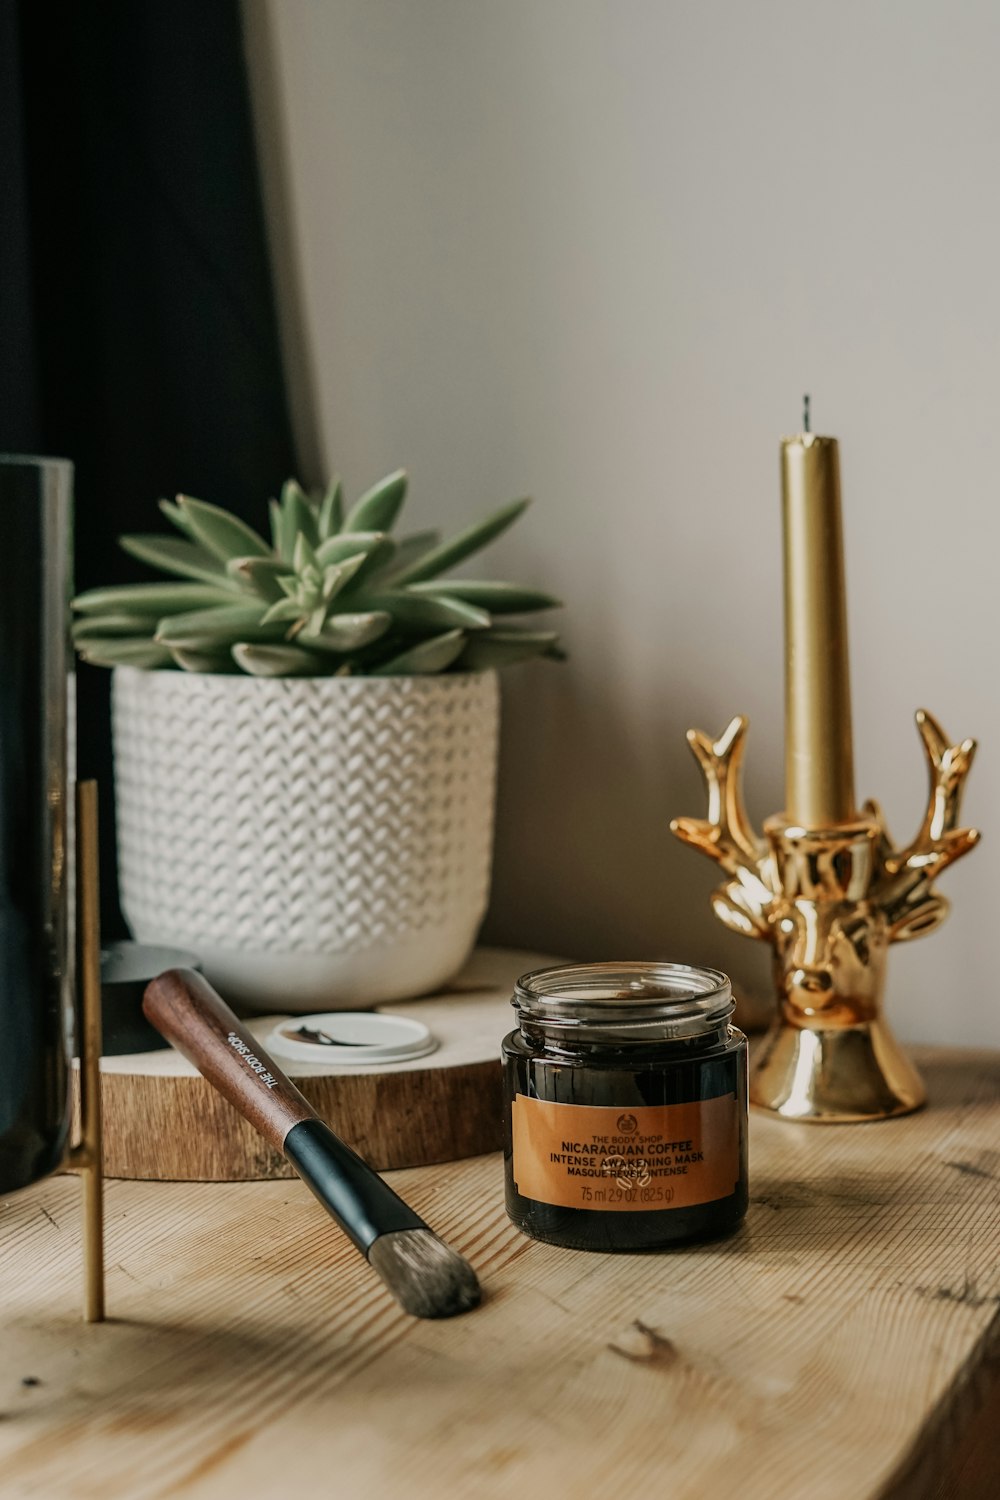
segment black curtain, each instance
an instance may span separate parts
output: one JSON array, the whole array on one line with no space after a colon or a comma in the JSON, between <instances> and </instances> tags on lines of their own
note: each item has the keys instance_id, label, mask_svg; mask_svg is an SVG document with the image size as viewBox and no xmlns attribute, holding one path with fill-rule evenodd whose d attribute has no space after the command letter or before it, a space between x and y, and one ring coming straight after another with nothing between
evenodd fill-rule
<instances>
[{"instance_id":1,"label":"black curtain","mask_svg":"<svg viewBox=\"0 0 1000 1500\"><path fill-rule=\"evenodd\" d=\"M237 0L0 0L0 451L65 456L76 464L76 587L151 576L114 545L121 531L162 529L155 500L181 491L227 506L260 526L266 500L296 468L279 350ZM108 935L122 931L113 878L112 781L107 673L79 668L79 774L99 777L102 804L104 919Z\"/></svg>"}]
</instances>

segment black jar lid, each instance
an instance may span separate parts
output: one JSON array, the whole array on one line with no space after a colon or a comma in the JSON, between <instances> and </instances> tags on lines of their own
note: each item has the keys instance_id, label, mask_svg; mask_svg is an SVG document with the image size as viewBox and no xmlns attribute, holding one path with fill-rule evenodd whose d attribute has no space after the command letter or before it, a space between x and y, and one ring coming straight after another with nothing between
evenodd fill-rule
<instances>
[{"instance_id":1,"label":"black jar lid","mask_svg":"<svg viewBox=\"0 0 1000 1500\"><path fill-rule=\"evenodd\" d=\"M201 960L190 952L168 947L147 945L128 940L104 943L101 952L101 971L103 1056L114 1056L163 1049L170 1045L145 1018L142 1009L143 994L148 983L166 969L178 967L201 969Z\"/></svg>"},{"instance_id":2,"label":"black jar lid","mask_svg":"<svg viewBox=\"0 0 1000 1500\"><path fill-rule=\"evenodd\" d=\"M512 1001L520 1022L575 1034L629 1041L684 1039L705 1035L727 1023L735 1008L729 978L720 971L676 963L632 961L560 965L528 972L517 981Z\"/></svg>"}]
</instances>

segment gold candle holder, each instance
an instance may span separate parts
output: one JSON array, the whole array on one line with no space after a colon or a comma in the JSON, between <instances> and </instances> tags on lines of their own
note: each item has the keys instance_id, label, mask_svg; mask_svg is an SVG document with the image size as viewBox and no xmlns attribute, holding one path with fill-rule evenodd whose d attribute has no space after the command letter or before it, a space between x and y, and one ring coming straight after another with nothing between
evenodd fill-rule
<instances>
[{"instance_id":1,"label":"gold candle holder","mask_svg":"<svg viewBox=\"0 0 1000 1500\"><path fill-rule=\"evenodd\" d=\"M737 716L717 742L695 729L687 734L708 791L708 818L677 818L671 831L719 863L727 877L711 897L714 911L727 928L772 944L778 1012L751 1071L750 1101L788 1119L822 1122L869 1121L910 1112L926 1100L922 1082L881 1014L889 944L923 936L944 921L949 903L933 889L937 875L979 841L978 831L958 826L962 792L976 749L973 739L952 745L933 716L922 710L915 716L929 766L928 808L912 843L896 848L876 802L855 811L837 441L804 433L782 443L786 649L786 812L766 820L763 839L751 827L742 801L741 768L748 719Z\"/></svg>"}]
</instances>

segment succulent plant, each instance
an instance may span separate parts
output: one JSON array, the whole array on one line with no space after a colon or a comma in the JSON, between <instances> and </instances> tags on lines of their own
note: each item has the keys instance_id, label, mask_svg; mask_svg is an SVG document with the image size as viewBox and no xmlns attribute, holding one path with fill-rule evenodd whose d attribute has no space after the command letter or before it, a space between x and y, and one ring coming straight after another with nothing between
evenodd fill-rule
<instances>
[{"instance_id":1,"label":"succulent plant","mask_svg":"<svg viewBox=\"0 0 1000 1500\"><path fill-rule=\"evenodd\" d=\"M401 471L388 475L345 512L339 480L321 496L309 497L293 479L284 484L280 501L270 501L270 543L244 522L219 507L183 495L159 505L179 534L124 535L119 544L132 556L171 576L171 581L118 585L90 590L75 599L74 643L89 663L263 676L390 675L485 669L537 656L562 657L556 633L511 622L508 617L553 608L559 602L544 593L502 582L453 579L440 576L498 536L520 516L529 501L515 500L446 542L433 531L395 538L390 535L405 498L408 477Z\"/></svg>"}]
</instances>

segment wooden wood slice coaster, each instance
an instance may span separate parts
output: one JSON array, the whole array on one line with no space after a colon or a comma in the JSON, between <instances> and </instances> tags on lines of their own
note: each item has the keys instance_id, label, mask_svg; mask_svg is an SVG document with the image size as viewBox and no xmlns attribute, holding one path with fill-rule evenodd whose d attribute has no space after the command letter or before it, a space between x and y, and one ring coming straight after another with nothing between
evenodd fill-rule
<instances>
[{"instance_id":1,"label":"wooden wood slice coaster","mask_svg":"<svg viewBox=\"0 0 1000 1500\"><path fill-rule=\"evenodd\" d=\"M333 1129L377 1169L401 1168L458 1159L497 1150L502 1138L500 1042L514 1024L510 1001L515 979L525 971L558 961L533 952L483 948L476 951L458 978L439 995L375 1008L390 1014L414 1017L428 1026L440 1043L436 1051L424 1056L375 1068L280 1061L280 1066ZM110 1177L152 1180L221 1181L290 1178L294 1172L178 1052L171 1049L101 1059L105 1174ZM246 1024L263 1044L281 1016L252 1017Z\"/></svg>"}]
</instances>

